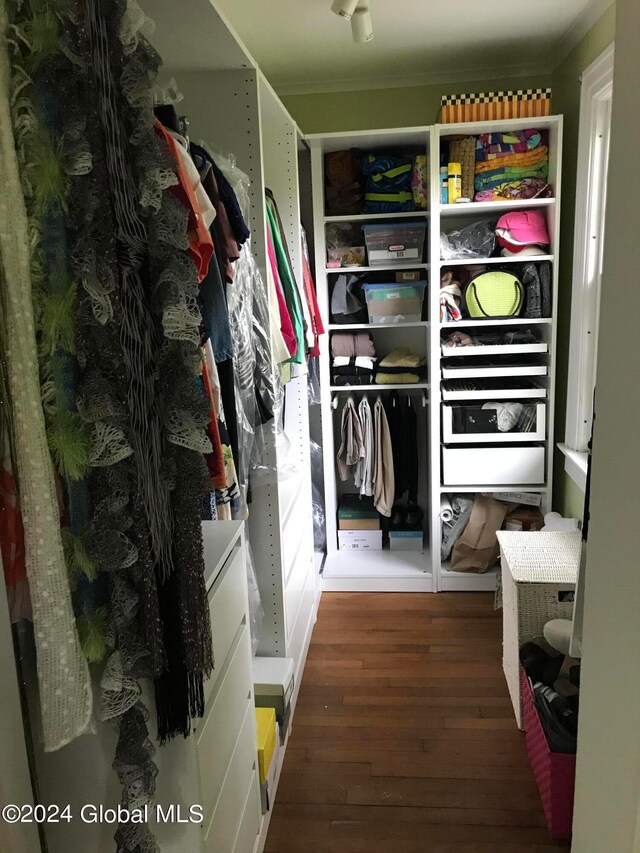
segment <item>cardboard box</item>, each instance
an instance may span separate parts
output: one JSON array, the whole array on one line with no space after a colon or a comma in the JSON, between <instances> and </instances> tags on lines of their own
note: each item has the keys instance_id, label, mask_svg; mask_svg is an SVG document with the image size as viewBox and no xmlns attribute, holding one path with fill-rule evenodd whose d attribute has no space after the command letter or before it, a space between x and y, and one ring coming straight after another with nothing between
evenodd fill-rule
<instances>
[{"instance_id":1,"label":"cardboard box","mask_svg":"<svg viewBox=\"0 0 640 853\"><path fill-rule=\"evenodd\" d=\"M374 506L373 498L368 496L360 497L360 494L344 494L339 500L337 515L339 520L360 519L376 519L379 523L379 515Z\"/></svg>"},{"instance_id":2,"label":"cardboard box","mask_svg":"<svg viewBox=\"0 0 640 853\"><path fill-rule=\"evenodd\" d=\"M339 550L344 551L382 551L382 530L340 530L338 533L338 540Z\"/></svg>"},{"instance_id":3,"label":"cardboard box","mask_svg":"<svg viewBox=\"0 0 640 853\"><path fill-rule=\"evenodd\" d=\"M395 281L398 283L407 283L420 281L422 273L416 270L417 271L400 271L395 273Z\"/></svg>"},{"instance_id":4,"label":"cardboard box","mask_svg":"<svg viewBox=\"0 0 640 853\"><path fill-rule=\"evenodd\" d=\"M252 660L255 703L257 707L269 707L274 709L281 725L289 707L294 689L294 662L292 658L257 656Z\"/></svg>"},{"instance_id":5,"label":"cardboard box","mask_svg":"<svg viewBox=\"0 0 640 853\"><path fill-rule=\"evenodd\" d=\"M503 529L513 531L540 531L544 525L544 516L540 510L532 507L519 506L506 516Z\"/></svg>"},{"instance_id":6,"label":"cardboard box","mask_svg":"<svg viewBox=\"0 0 640 853\"><path fill-rule=\"evenodd\" d=\"M403 317L406 322L420 322L422 315L422 300L416 297L410 298L400 298L368 302L367 306L370 323L377 324L392 322L394 317Z\"/></svg>"},{"instance_id":7,"label":"cardboard box","mask_svg":"<svg viewBox=\"0 0 640 853\"><path fill-rule=\"evenodd\" d=\"M380 530L380 520L379 517L375 519L338 519L338 530Z\"/></svg>"},{"instance_id":8,"label":"cardboard box","mask_svg":"<svg viewBox=\"0 0 640 853\"><path fill-rule=\"evenodd\" d=\"M520 118L534 118L551 115L551 88L538 88L534 89L510 90L491 92L485 92L442 96L439 123L448 124Z\"/></svg>"},{"instance_id":9,"label":"cardboard box","mask_svg":"<svg viewBox=\"0 0 640 853\"><path fill-rule=\"evenodd\" d=\"M389 531L390 546L390 550L395 551L407 551L420 552L424 551L423 538L423 531Z\"/></svg>"}]
</instances>

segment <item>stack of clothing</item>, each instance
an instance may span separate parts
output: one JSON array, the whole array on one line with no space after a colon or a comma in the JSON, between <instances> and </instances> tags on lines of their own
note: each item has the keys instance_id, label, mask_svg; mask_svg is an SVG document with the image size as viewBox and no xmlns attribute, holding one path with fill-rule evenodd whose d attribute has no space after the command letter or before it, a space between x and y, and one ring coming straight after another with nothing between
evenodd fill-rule
<instances>
[{"instance_id":1,"label":"stack of clothing","mask_svg":"<svg viewBox=\"0 0 640 853\"><path fill-rule=\"evenodd\" d=\"M376 368L376 357L375 348L370 334L366 332L352 333L340 333L332 334L331 343L332 362L331 377L331 384L337 386L364 386L374 384L374 379Z\"/></svg>"},{"instance_id":2,"label":"stack of clothing","mask_svg":"<svg viewBox=\"0 0 640 853\"><path fill-rule=\"evenodd\" d=\"M504 133L489 133L478 136L476 143L475 201L479 202L527 199L551 196L551 189L547 181L549 170L549 156L546 132L534 129Z\"/></svg>"},{"instance_id":3,"label":"stack of clothing","mask_svg":"<svg viewBox=\"0 0 640 853\"><path fill-rule=\"evenodd\" d=\"M381 360L375 378L376 384L384 385L395 384L415 384L421 381L425 375L426 357L412 354L408 348L399 348L394 350Z\"/></svg>"}]
</instances>

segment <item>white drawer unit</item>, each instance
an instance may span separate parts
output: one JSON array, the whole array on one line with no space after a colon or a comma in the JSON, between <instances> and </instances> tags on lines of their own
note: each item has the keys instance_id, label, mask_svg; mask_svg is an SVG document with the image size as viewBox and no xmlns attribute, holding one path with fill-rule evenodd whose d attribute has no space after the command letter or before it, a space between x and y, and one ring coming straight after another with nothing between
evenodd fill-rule
<instances>
[{"instance_id":1,"label":"white drawer unit","mask_svg":"<svg viewBox=\"0 0 640 853\"><path fill-rule=\"evenodd\" d=\"M295 556L292 570L288 578L285 591L285 602L287 637L290 637L298 614L305 587L313 572L313 552L309 542L303 539Z\"/></svg>"},{"instance_id":2,"label":"white drawer unit","mask_svg":"<svg viewBox=\"0 0 640 853\"><path fill-rule=\"evenodd\" d=\"M207 702L218 680L222 665L226 659L234 639L246 616L247 602L247 582L241 543L237 542L211 587L208 594L210 618L212 629L214 660L214 670L211 677L204 686L205 703Z\"/></svg>"},{"instance_id":3,"label":"white drawer unit","mask_svg":"<svg viewBox=\"0 0 640 853\"><path fill-rule=\"evenodd\" d=\"M503 447L442 447L442 478L444 486L469 485L536 485L543 484L545 479L545 447L540 445L531 446Z\"/></svg>"},{"instance_id":4,"label":"white drawer unit","mask_svg":"<svg viewBox=\"0 0 640 853\"><path fill-rule=\"evenodd\" d=\"M501 444L544 440L546 433L546 407L544 403L536 403L535 408L535 420L532 425L533 429L528 432L522 432L515 429L508 432L456 432L454 406L444 405L442 409L443 422L442 426L443 432L443 441L449 444L458 443L468 444L473 443L497 443ZM471 409L479 409L480 405L470 407L459 406L464 409L472 417Z\"/></svg>"},{"instance_id":5,"label":"white drawer unit","mask_svg":"<svg viewBox=\"0 0 640 853\"><path fill-rule=\"evenodd\" d=\"M260 830L260 821L259 814L261 810L259 789L258 785L251 783L246 801L237 836L233 849L233 853L253 853L256 842L256 838Z\"/></svg>"},{"instance_id":6,"label":"white drawer unit","mask_svg":"<svg viewBox=\"0 0 640 853\"><path fill-rule=\"evenodd\" d=\"M543 399L547 397L547 390L541 383L526 379L493 379L457 381L451 380L442 383L442 397L444 401L487 401L512 400Z\"/></svg>"},{"instance_id":7,"label":"white drawer unit","mask_svg":"<svg viewBox=\"0 0 640 853\"><path fill-rule=\"evenodd\" d=\"M225 663L216 688L207 704L205 716L196 733L197 752L202 800L206 820L218 798L228 763L231 758L246 709L253 706L253 692L251 662L247 654L248 644L248 626L242 626L232 648L231 656Z\"/></svg>"},{"instance_id":8,"label":"white drawer unit","mask_svg":"<svg viewBox=\"0 0 640 853\"><path fill-rule=\"evenodd\" d=\"M233 853L235 842L242 828L243 817L254 825L253 816L245 816L245 809L252 787L257 789L257 810L260 815L259 786L257 771L258 759L257 755L255 710L252 703L246 711L230 762L228 764L219 796L208 825L205 812L205 837L204 850L208 853Z\"/></svg>"},{"instance_id":9,"label":"white drawer unit","mask_svg":"<svg viewBox=\"0 0 640 853\"><path fill-rule=\"evenodd\" d=\"M449 347L443 344L441 348L443 358L456 357L466 357L512 355L539 354L548 352L548 345L544 342L537 343L517 344L473 345L455 347Z\"/></svg>"},{"instance_id":10,"label":"white drawer unit","mask_svg":"<svg viewBox=\"0 0 640 853\"><path fill-rule=\"evenodd\" d=\"M511 363L505 364L495 364L479 365L471 363L467 366L453 365L443 361L441 372L443 379L459 379L476 378L483 379L499 377L548 376L548 367L543 364L530 364L526 363L518 364Z\"/></svg>"}]
</instances>

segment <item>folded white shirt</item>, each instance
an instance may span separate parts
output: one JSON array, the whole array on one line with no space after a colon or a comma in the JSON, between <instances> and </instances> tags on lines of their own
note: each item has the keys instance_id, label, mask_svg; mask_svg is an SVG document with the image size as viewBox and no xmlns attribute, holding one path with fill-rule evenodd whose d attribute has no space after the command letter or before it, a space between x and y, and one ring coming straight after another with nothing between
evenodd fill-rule
<instances>
[{"instance_id":1,"label":"folded white shirt","mask_svg":"<svg viewBox=\"0 0 640 853\"><path fill-rule=\"evenodd\" d=\"M354 365L357 367L367 370L373 371L375 367L376 359L369 357L360 356L355 358ZM333 358L333 367L342 367L350 365L352 360L347 356L338 356Z\"/></svg>"}]
</instances>

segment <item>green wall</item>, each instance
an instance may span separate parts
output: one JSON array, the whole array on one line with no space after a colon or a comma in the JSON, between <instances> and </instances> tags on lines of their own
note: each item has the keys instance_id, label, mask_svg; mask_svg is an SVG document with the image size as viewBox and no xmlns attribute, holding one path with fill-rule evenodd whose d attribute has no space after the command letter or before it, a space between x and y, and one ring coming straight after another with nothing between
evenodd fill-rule
<instances>
[{"instance_id":1,"label":"green wall","mask_svg":"<svg viewBox=\"0 0 640 853\"><path fill-rule=\"evenodd\" d=\"M572 277L574 217L577 178L576 171L576 159L578 143L580 96L580 75L614 39L615 25L615 6L611 6L553 73L553 111L564 115L564 147L562 189L559 288L558 357L556 409L556 442L564 441L567 387ZM555 453L554 500L555 508L565 516L582 517L584 495L566 474L564 468L564 457L557 449Z\"/></svg>"},{"instance_id":2,"label":"green wall","mask_svg":"<svg viewBox=\"0 0 640 853\"><path fill-rule=\"evenodd\" d=\"M552 85L552 75L541 75L534 78L484 79L457 83L312 94L282 96L283 102L304 133L315 133L429 125L437 122L442 96L447 94L517 88L546 87Z\"/></svg>"},{"instance_id":3,"label":"green wall","mask_svg":"<svg viewBox=\"0 0 640 853\"><path fill-rule=\"evenodd\" d=\"M614 40L616 5L612 5L552 74L533 78L485 79L450 84L428 85L400 88L284 96L282 101L305 133L355 130L430 124L437 121L441 96L448 93L551 86L553 91L553 113L564 115L564 146L561 221L561 258L559 274L558 354L555 443L564 441L567 385L571 299L574 216L576 185L576 159L578 139L581 72ZM564 456L555 449L554 508L567 516L581 518L584 495L564 471Z\"/></svg>"}]
</instances>

